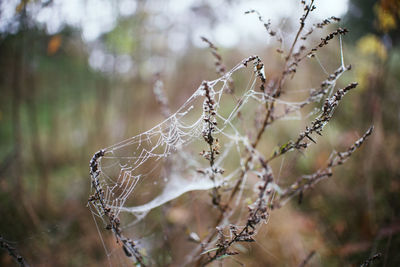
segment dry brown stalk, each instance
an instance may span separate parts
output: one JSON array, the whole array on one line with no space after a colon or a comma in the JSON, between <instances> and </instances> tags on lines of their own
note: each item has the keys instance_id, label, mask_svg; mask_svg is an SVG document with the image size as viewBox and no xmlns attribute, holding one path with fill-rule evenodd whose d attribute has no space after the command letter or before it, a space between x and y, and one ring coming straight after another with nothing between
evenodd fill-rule
<instances>
[{"instance_id":1,"label":"dry brown stalk","mask_svg":"<svg viewBox=\"0 0 400 267\"><path fill-rule=\"evenodd\" d=\"M1 236L0 237L0 248L1 248L7 251L10 256L16 261L19 266L24 267L29 267L29 266L25 260L18 252L15 247L14 247L6 240Z\"/></svg>"},{"instance_id":2,"label":"dry brown stalk","mask_svg":"<svg viewBox=\"0 0 400 267\"><path fill-rule=\"evenodd\" d=\"M222 58L222 57L218 50L218 47L213 44L210 40L205 37L201 37L202 41L208 44L212 54L214 56L215 60L216 73L221 76L225 75L227 70ZM227 83L227 85L225 91L230 94L233 94L234 90L234 86L233 79L229 76Z\"/></svg>"},{"instance_id":3,"label":"dry brown stalk","mask_svg":"<svg viewBox=\"0 0 400 267\"><path fill-rule=\"evenodd\" d=\"M120 242L121 246L127 257L134 257L135 261L142 266L146 266L143 257L137 248L135 242L129 238L125 237L122 233L120 225L120 220L111 210L111 208L106 205L104 200L105 198L104 194L105 194L104 190L101 187L98 178L100 172L99 169L99 160L104 156L105 152L104 150L100 150L94 154L90 162L89 169L93 187L95 191L93 195L89 197L88 202L90 204L97 209L107 218L109 223L106 227L106 229L112 231L118 242Z\"/></svg>"}]
</instances>

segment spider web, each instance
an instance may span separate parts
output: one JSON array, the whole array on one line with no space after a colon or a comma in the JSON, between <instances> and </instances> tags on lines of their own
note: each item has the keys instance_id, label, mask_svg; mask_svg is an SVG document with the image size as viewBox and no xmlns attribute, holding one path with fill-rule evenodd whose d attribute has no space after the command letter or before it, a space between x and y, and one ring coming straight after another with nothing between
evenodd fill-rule
<instances>
[{"instance_id":1,"label":"spider web","mask_svg":"<svg viewBox=\"0 0 400 267\"><path fill-rule=\"evenodd\" d=\"M99 160L99 174L97 178L99 185L104 191L104 202L117 216L121 212L132 213L140 220L151 210L189 191L198 190L207 190L230 180L241 168L240 156L242 149L249 146L248 129L249 123L244 113L254 113L255 107L272 101L281 106L282 119L301 119L300 109L305 105L305 101L296 102L277 99L256 89L257 77L253 74L248 84L241 93L240 97L226 93L227 83L231 76L239 70L247 66L247 58L223 76L213 81L208 81L207 84L216 103L216 114L217 122L216 131L212 134L220 140L224 140L221 154L213 166L225 170L224 175L219 174L214 182L209 179L210 169L209 162L198 154L207 147L201 134L206 124L204 120L205 114L203 107L205 99L204 89L201 85L176 112L159 124L147 131L108 147L102 149L104 155ZM225 164L225 159L229 154L229 165L239 166L233 169ZM232 158L232 151L237 155L236 163ZM102 210L97 206L97 214L102 216ZM331 91L335 86L335 82L329 86ZM312 101L319 102L322 97ZM286 116L291 112L295 116ZM137 190L140 186L146 190ZM307 117L316 113L312 111ZM304 91L311 92L312 88Z\"/></svg>"},{"instance_id":2,"label":"spider web","mask_svg":"<svg viewBox=\"0 0 400 267\"><path fill-rule=\"evenodd\" d=\"M208 162L198 153L207 148L202 135L205 126L203 106L205 98L204 88L200 86L188 100L171 116L151 129L145 132L103 149L105 155L100 158L98 167L99 171L98 180L99 185L104 191L104 203L117 216L122 212L132 213L140 221L149 211L189 191L198 190L207 190L230 180L241 169L240 156L241 152L249 143L246 130L248 123L241 118L243 112L249 113L249 103L257 104L266 103L275 99L255 89L257 80L254 74L240 97L225 93L229 78L240 69L246 67L243 61L226 74L216 80L207 82L212 97L216 103L216 112L217 126L213 136L219 139L222 145L221 152L213 166L225 170L224 174L218 174L213 182L209 177L211 170ZM288 102L277 100L281 104L294 111L299 110L301 103ZM100 207L96 206L98 215L103 217L103 212ZM225 164L225 159L229 154L229 164ZM236 158L232 157L232 153L236 154ZM246 111L242 110L246 105Z\"/></svg>"},{"instance_id":3,"label":"spider web","mask_svg":"<svg viewBox=\"0 0 400 267\"><path fill-rule=\"evenodd\" d=\"M189 191L202 190L208 190L214 187L227 186L244 167L243 156L247 149L257 152L249 145L254 133L257 128L255 114L262 112L267 102L275 102L275 115L277 119L295 119L300 120L304 117L300 111L302 107L313 102L321 102L323 95L314 96L315 89L310 89L294 91L305 96L306 100L296 102L273 98L267 91L263 92L259 89L260 75L265 78L264 67L259 69L254 56L245 59L224 75L213 81L205 81L174 114L149 130L101 150L102 156L96 159L98 163L93 185L102 189L103 202L92 202L92 212L107 225L104 207L108 208L117 218L122 213L134 216L120 223L123 229L134 225L145 217L151 210L179 197ZM208 149L203 133L207 127L205 106L207 101L204 86L205 82L209 88L210 96L215 103L215 116L217 124L212 136L219 141L221 153L216 159L213 166L200 153ZM250 78L246 85L236 88L234 94L227 93L228 83L234 74L240 76L239 70L247 67L252 60L254 64L254 69ZM329 95L333 91L340 73L326 88ZM314 109L306 117L320 113L322 109ZM340 69L346 70L342 59ZM212 168L223 170L217 173L213 172ZM318 59L319 66L324 69ZM93 191L99 190L92 187ZM255 171L253 167L249 171ZM210 180L212 174L214 178Z\"/></svg>"}]
</instances>

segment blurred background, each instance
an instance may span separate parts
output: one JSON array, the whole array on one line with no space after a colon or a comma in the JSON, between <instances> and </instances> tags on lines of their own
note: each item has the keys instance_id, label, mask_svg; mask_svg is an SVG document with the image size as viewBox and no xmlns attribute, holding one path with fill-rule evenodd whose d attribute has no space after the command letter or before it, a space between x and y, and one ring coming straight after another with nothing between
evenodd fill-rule
<instances>
[{"instance_id":1,"label":"blurred background","mask_svg":"<svg viewBox=\"0 0 400 267\"><path fill-rule=\"evenodd\" d=\"M300 1L182 0L115 0L53 0L2 0L0 7L0 235L11 243L32 266L92 266L123 265L121 261L106 254L87 203L90 190L89 161L95 151L142 132L163 120L163 116L152 91L156 75L162 79L171 110L176 111L203 81L217 78L212 55L200 37L205 36L218 47L228 70L249 55L259 54L266 64L266 75L278 75L282 66L274 50L279 46L268 37L256 16L244 15L245 10L255 9L285 34L285 41L290 44L302 13ZM341 0L337 1L318 1L310 22L319 22L332 15L343 18L339 25L351 31L343 38L345 63L353 66L352 71L346 74L341 85L355 80L361 85L341 105L325 134L328 141L313 149L280 175L296 177L296 173L311 173L323 164L333 149L343 149L359 137L373 123L376 131L361 150L336 171L332 179L324 181L305 194L301 206L295 200L283 208L273 212L268 224L263 226L258 235L256 243L243 248L244 254L236 259L248 266L298 266L312 250L317 254L309 261L310 266L357 266L379 251L383 255L375 266L400 266L400 26L400 3L396 0ZM290 86L300 88L316 87L324 77L320 65L306 64L298 81ZM159 265L176 265L183 245L171 242L160 249ZM333 43L320 58L324 66L332 72L340 63L339 41ZM300 132L303 127L284 126L271 132L272 143L283 143L282 132ZM0 266L16 266L5 250L0 250ZM178 224L183 212L177 208L163 223ZM185 225L180 225L174 234L186 233ZM210 206L210 198L205 198L203 210ZM175 204L185 202L189 196L183 196ZM227 261L225 266L235 266L236 261ZM325 31L333 30L338 25L330 25ZM105 241L115 242L111 235Z\"/></svg>"}]
</instances>

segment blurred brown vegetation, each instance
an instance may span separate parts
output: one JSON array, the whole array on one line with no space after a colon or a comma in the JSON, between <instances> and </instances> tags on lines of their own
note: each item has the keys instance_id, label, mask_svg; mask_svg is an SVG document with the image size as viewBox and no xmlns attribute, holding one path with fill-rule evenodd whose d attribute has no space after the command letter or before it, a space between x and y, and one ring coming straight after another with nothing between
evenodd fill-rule
<instances>
[{"instance_id":1,"label":"blurred brown vegetation","mask_svg":"<svg viewBox=\"0 0 400 267\"><path fill-rule=\"evenodd\" d=\"M163 117L152 92L153 76L160 71L172 111L176 110L204 79L212 80L216 77L212 56L207 49L198 48L189 40L186 48L175 52L167 43L168 29L158 28L151 23L154 18L143 1L138 1L136 12L127 17L118 17L115 28L99 37L97 41L89 44L82 39L79 29L67 25L59 33L50 35L29 16L28 7L38 2L22 0L14 19L19 22L16 30L6 30L0 35L0 234L12 243L31 266L107 266L109 262L87 204L90 187L88 164L91 157L98 149L139 133L161 121ZM346 63L352 63L353 71L343 78L342 85L354 80L361 85L350 97L344 99L319 146L309 150L305 156L296 159L286 158L287 163L280 177L294 177L300 173L313 171L326 161L332 149L340 150L351 144L371 124L375 124L375 131L363 148L335 173L333 178L323 182L305 194L301 206L295 201L281 209L273 212L268 224L263 226L258 234L256 243L238 248L245 253L236 259L248 266L298 266L312 250L316 252L309 262L309 266L357 266L379 251L383 256L373 266L400 266L400 260L400 110L400 8L397 0L351 0L342 24L351 31L344 39L344 54ZM189 230L185 222L195 222L199 234L204 236L208 228L207 220L213 220L210 199L206 192L190 192L172 203L165 218L162 208L155 210L145 220L147 231L159 235L164 234L170 238L154 250L159 251L157 262L161 265L175 264L183 260ZM277 47L248 46L221 49L225 65L229 68L250 54L257 54L268 60L267 75L275 75L279 70L278 57L271 57ZM322 74L320 67L314 64L307 66L291 86L305 88L319 82ZM300 130L298 123L290 124L284 121L269 132L270 139L268 146L284 142L284 137ZM193 20L198 16L212 24L220 20L213 9L206 3L190 10ZM333 69L340 63L338 47L334 45L320 58L325 66ZM98 48L106 52L106 59L98 70L88 64L92 50ZM0 256L0 266L13 266L13 259L2 249ZM117 69L126 55L135 63L126 72ZM118 259L119 254L110 256L113 266L122 265L125 259ZM238 262L227 258L223 266L234 266ZM106 234L102 237L111 245L116 240ZM165 234L162 226L174 225L173 230ZM169 18L169 26L176 26L173 18ZM225 4L229 9L230 0Z\"/></svg>"}]
</instances>

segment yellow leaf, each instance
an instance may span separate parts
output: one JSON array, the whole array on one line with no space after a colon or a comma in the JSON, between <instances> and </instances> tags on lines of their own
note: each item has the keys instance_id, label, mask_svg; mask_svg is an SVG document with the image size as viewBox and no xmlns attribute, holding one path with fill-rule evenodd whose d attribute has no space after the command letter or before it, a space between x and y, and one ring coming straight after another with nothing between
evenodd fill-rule
<instances>
[{"instance_id":1,"label":"yellow leaf","mask_svg":"<svg viewBox=\"0 0 400 267\"><path fill-rule=\"evenodd\" d=\"M396 19L394 15L388 10L383 8L379 5L375 6L375 12L377 16L378 21L378 25L379 29L383 31L385 33L389 32L391 30L395 29L397 26Z\"/></svg>"},{"instance_id":2,"label":"yellow leaf","mask_svg":"<svg viewBox=\"0 0 400 267\"><path fill-rule=\"evenodd\" d=\"M387 51L384 45L380 39L376 35L372 34L368 34L360 39L357 44L357 47L360 52L364 54L368 54L376 56L380 59L384 61L387 57Z\"/></svg>"}]
</instances>

